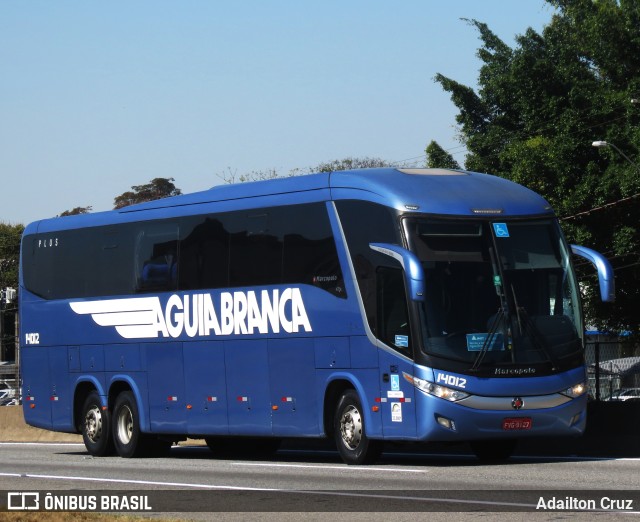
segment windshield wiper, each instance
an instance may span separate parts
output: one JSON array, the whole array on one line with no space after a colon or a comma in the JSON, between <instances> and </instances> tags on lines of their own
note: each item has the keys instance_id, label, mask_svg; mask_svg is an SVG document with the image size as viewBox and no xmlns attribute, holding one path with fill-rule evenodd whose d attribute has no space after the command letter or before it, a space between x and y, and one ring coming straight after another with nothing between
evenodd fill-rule
<instances>
[{"instance_id":1,"label":"windshield wiper","mask_svg":"<svg viewBox=\"0 0 640 522\"><path fill-rule=\"evenodd\" d=\"M554 371L558 369L558 363L551 350L549 350L547 343L543 336L527 312L525 308L520 308L516 303L516 308L518 315L518 320L520 324L521 315L524 319L524 324L525 326L524 331L520 325L520 334L521 338L528 336L532 341L534 348L543 352L552 366L551 370ZM515 291L514 293L514 300L515 298Z\"/></svg>"},{"instance_id":2,"label":"windshield wiper","mask_svg":"<svg viewBox=\"0 0 640 522\"><path fill-rule=\"evenodd\" d=\"M481 348L472 365L469 371L478 371L478 370L491 346L493 345L493 341L496 336L498 328L502 323L504 318L508 318L508 314L502 306L495 315L493 319L489 330Z\"/></svg>"}]
</instances>

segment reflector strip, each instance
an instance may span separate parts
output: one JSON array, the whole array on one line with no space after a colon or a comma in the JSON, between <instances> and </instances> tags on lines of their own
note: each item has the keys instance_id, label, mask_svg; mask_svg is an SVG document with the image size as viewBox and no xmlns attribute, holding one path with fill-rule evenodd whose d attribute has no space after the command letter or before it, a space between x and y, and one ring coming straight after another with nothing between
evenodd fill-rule
<instances>
[{"instance_id":1,"label":"reflector strip","mask_svg":"<svg viewBox=\"0 0 640 522\"><path fill-rule=\"evenodd\" d=\"M170 402L177 402L178 399L177 396L170 396L166 399Z\"/></svg>"},{"instance_id":2,"label":"reflector strip","mask_svg":"<svg viewBox=\"0 0 640 522\"><path fill-rule=\"evenodd\" d=\"M284 402L293 402L293 398L291 397L282 397L281 401Z\"/></svg>"},{"instance_id":3,"label":"reflector strip","mask_svg":"<svg viewBox=\"0 0 640 522\"><path fill-rule=\"evenodd\" d=\"M210 402L217 402L217 397L209 396L211 397L207 397L207 401Z\"/></svg>"},{"instance_id":4,"label":"reflector strip","mask_svg":"<svg viewBox=\"0 0 640 522\"><path fill-rule=\"evenodd\" d=\"M51 396L50 399L52 401L57 401L59 400L57 396Z\"/></svg>"},{"instance_id":5,"label":"reflector strip","mask_svg":"<svg viewBox=\"0 0 640 522\"><path fill-rule=\"evenodd\" d=\"M248 397L244 396L239 396L238 398L237 396L237 401L240 402L248 402Z\"/></svg>"}]
</instances>

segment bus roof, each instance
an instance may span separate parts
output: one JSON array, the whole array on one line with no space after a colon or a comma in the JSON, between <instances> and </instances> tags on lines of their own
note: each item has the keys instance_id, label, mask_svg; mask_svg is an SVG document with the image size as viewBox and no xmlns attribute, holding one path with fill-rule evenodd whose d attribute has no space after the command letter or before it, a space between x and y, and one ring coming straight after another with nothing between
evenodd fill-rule
<instances>
[{"instance_id":1,"label":"bus roof","mask_svg":"<svg viewBox=\"0 0 640 522\"><path fill-rule=\"evenodd\" d=\"M520 185L500 177L473 172L439 169L415 169L373 168L323 173L261 181L217 186L204 191L161 199L126 207L117 210L39 221L28 226L24 234L74 228L81 226L96 226L119 222L141 220L148 210L157 219L159 211L182 208L186 214L199 211L185 208L226 201L225 210L229 203L244 201L254 198L277 198L279 204L294 204L301 194L305 192L305 200L309 201L309 194L315 193L318 200L360 199L379 203L404 211L413 211L422 213L460 216L487 215L504 216L553 215L553 211L546 200L534 192ZM204 212L216 211L207 206ZM258 207L266 205L256 201Z\"/></svg>"}]
</instances>

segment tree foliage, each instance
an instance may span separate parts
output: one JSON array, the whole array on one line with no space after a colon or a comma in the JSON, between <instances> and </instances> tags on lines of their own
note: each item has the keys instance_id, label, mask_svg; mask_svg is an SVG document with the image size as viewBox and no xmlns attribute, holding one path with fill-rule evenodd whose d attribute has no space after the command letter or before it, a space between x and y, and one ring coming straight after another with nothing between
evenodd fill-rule
<instances>
[{"instance_id":1,"label":"tree foliage","mask_svg":"<svg viewBox=\"0 0 640 522\"><path fill-rule=\"evenodd\" d=\"M85 207L76 207L70 210L63 211L58 217L62 217L76 215L86 214L91 212L92 208L92 206L87 206Z\"/></svg>"},{"instance_id":2,"label":"tree foliage","mask_svg":"<svg viewBox=\"0 0 640 522\"><path fill-rule=\"evenodd\" d=\"M389 162L380 158L363 157L359 158L355 157L347 157L347 158L321 163L308 169L311 172L328 172L358 169L384 167L388 167L390 166Z\"/></svg>"},{"instance_id":3,"label":"tree foliage","mask_svg":"<svg viewBox=\"0 0 640 522\"><path fill-rule=\"evenodd\" d=\"M18 288L18 275L20 246L21 237L24 230L24 225L16 225L0 222L0 288L4 289L7 287Z\"/></svg>"},{"instance_id":4,"label":"tree foliage","mask_svg":"<svg viewBox=\"0 0 640 522\"><path fill-rule=\"evenodd\" d=\"M585 285L588 321L601 328L640 331L640 289L637 282L640 278L640 235L639 231L640 171L613 148L599 149L592 147L592 141L605 140L617 146L636 162L640 162L640 105L630 102L640 97L640 3L635 0L546 0L556 10L549 24L539 33L531 29L516 38L516 44L512 49L496 36L486 24L473 20L467 22L478 31L481 42L478 55L482 63L476 90L439 74L435 78L450 95L459 112L456 118L463 143L469 151L464 166L471 170L493 173L523 184L545 196L561 218L564 230L570 241L595 248L609 257L616 271L617 296L615 305L598 303L596 284ZM591 266L580 270L581 280L595 283Z\"/></svg>"},{"instance_id":5,"label":"tree foliage","mask_svg":"<svg viewBox=\"0 0 640 522\"><path fill-rule=\"evenodd\" d=\"M175 187L174 182L174 178L155 178L149 183L144 185L132 186L132 191L128 191L118 196L114 200L114 209L119 209L131 205L155 200L182 194L181 190Z\"/></svg>"},{"instance_id":6,"label":"tree foliage","mask_svg":"<svg viewBox=\"0 0 640 522\"><path fill-rule=\"evenodd\" d=\"M431 141L427 146L425 150L426 156L427 157L426 164L427 168L438 168L459 170L460 166L453 156L447 152L435 141Z\"/></svg>"},{"instance_id":7,"label":"tree foliage","mask_svg":"<svg viewBox=\"0 0 640 522\"><path fill-rule=\"evenodd\" d=\"M339 171L357 169L381 167L388 167L392 165L385 160L379 158L363 157L346 157L348 158L338 159L321 163L317 165L305 168L296 168L292 169L285 175L281 174L278 170L274 168L256 171L238 175L236 170L228 169L223 173L218 175L225 183L229 183L268 180L283 177L289 177L313 173Z\"/></svg>"}]
</instances>

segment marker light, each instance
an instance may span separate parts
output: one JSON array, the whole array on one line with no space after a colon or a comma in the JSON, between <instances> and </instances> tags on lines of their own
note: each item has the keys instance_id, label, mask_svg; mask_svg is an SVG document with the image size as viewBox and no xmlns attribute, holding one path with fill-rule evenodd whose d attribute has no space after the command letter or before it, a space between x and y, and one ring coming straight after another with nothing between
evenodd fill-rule
<instances>
[{"instance_id":1,"label":"marker light","mask_svg":"<svg viewBox=\"0 0 640 522\"><path fill-rule=\"evenodd\" d=\"M468 393L458 390L435 384L419 378L405 374L405 378L414 384L414 386L423 392L448 401L453 402L469 397Z\"/></svg>"},{"instance_id":2,"label":"marker light","mask_svg":"<svg viewBox=\"0 0 640 522\"><path fill-rule=\"evenodd\" d=\"M587 392L587 387L585 383L579 383L567 389L560 392L561 394L572 398L576 398L581 396Z\"/></svg>"},{"instance_id":3,"label":"marker light","mask_svg":"<svg viewBox=\"0 0 640 522\"><path fill-rule=\"evenodd\" d=\"M436 419L438 424L443 427L450 430L455 431L456 431L456 426L454 421L442 416L438 415L436 415Z\"/></svg>"}]
</instances>

